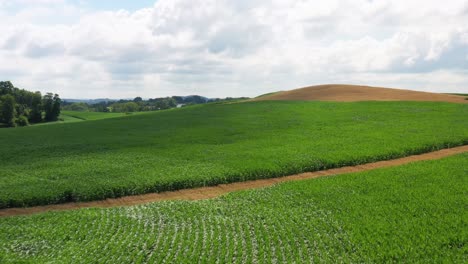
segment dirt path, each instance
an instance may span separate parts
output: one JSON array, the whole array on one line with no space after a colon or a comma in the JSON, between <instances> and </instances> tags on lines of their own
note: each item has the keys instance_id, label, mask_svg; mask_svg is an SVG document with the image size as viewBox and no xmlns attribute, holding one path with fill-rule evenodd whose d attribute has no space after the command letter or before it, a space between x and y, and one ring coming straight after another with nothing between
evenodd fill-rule
<instances>
[{"instance_id":1,"label":"dirt path","mask_svg":"<svg viewBox=\"0 0 468 264\"><path fill-rule=\"evenodd\" d=\"M277 183L322 177L354 172L368 171L374 169L395 166L417 161L438 159L457 154L468 152L468 145L436 151L419 155L415 155L392 160L382 161L349 167L345 167L320 171L304 173L277 178L257 180L227 184L223 184L210 187L205 187L168 192L146 194L98 201L74 203L69 203L23 208L10 208L0 210L0 217L34 214L49 211L56 211L77 209L81 208L98 207L102 208L135 205L158 201L171 200L196 200L207 199L217 197L230 192L271 186Z\"/></svg>"}]
</instances>

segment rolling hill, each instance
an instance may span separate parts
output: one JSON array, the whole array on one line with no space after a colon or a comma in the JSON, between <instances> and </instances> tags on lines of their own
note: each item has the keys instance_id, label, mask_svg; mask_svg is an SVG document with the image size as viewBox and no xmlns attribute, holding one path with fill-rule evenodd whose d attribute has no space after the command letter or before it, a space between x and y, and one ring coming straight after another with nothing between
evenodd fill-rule
<instances>
[{"instance_id":1,"label":"rolling hill","mask_svg":"<svg viewBox=\"0 0 468 264\"><path fill-rule=\"evenodd\" d=\"M304 172L395 158L468 143L468 104L424 102L357 102L351 103L329 102L269 101L228 104L212 104L99 120L0 130L0 208L28 206L75 201L88 201L137 194L167 191L263 178L269 178Z\"/></svg>"},{"instance_id":2,"label":"rolling hill","mask_svg":"<svg viewBox=\"0 0 468 264\"><path fill-rule=\"evenodd\" d=\"M262 99L271 100L197 105L190 107L131 115L88 112L63 112L64 122L53 124L0 130L0 212L18 212L20 207L56 204L63 205L67 202L98 201L114 208L107 209L91 208L58 212L40 211L35 215L0 214L0 263L231 263L376 262L431 262L466 263L466 168L468 154L464 153L438 160L416 162L418 157L406 157L411 163L398 167L376 169L377 165L363 164L375 161L389 165L391 159L435 151L468 144L468 104L448 102L424 102L404 101L382 102L333 102L304 100L309 94L317 94L318 88L307 88L293 91L264 95ZM278 177L313 170L318 177L326 174L322 170L339 167L353 173L280 184L267 188L236 192L213 199L198 201L165 201L125 207L106 198L168 191L174 194L185 188L197 197L207 197L191 188L236 182ZM337 93L334 98L367 100L372 95L380 100L398 100L385 89L370 88L367 94L353 86L361 92L354 95Z\"/></svg>"},{"instance_id":3,"label":"rolling hill","mask_svg":"<svg viewBox=\"0 0 468 264\"><path fill-rule=\"evenodd\" d=\"M468 103L464 96L455 95L424 92L390 88L352 85L334 84L312 86L269 94L255 98L254 101L277 100L302 100L307 101L311 100L318 101L340 101L344 102L365 101L434 101L441 102L464 103Z\"/></svg>"}]
</instances>

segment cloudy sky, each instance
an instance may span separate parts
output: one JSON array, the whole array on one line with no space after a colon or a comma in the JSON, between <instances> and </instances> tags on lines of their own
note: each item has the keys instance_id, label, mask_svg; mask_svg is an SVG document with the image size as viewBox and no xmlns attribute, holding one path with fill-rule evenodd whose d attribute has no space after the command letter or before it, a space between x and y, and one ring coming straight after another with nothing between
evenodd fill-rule
<instances>
[{"instance_id":1,"label":"cloudy sky","mask_svg":"<svg viewBox=\"0 0 468 264\"><path fill-rule=\"evenodd\" d=\"M344 83L394 87L437 92L468 92L468 0L331 0L327 1L303 0L139 0L0 0L0 80L11 80L16 86L30 90L58 92L62 98L123 98L197 94L213 97L240 96L255 96L267 92L325 83Z\"/></svg>"}]
</instances>

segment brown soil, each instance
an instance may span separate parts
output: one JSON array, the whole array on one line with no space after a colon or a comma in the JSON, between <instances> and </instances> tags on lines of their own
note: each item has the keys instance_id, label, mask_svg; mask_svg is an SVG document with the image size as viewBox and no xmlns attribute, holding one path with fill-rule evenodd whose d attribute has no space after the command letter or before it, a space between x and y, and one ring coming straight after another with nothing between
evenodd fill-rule
<instances>
[{"instance_id":1,"label":"brown soil","mask_svg":"<svg viewBox=\"0 0 468 264\"><path fill-rule=\"evenodd\" d=\"M205 187L168 192L146 194L98 201L60 204L23 208L10 208L0 210L0 217L27 215L50 211L57 211L77 209L81 208L98 207L102 208L137 205L152 202L170 200L197 200L214 198L230 192L249 189L268 187L278 183L292 181L316 178L354 172L366 171L378 168L396 166L417 161L437 159L465 152L468 152L468 145L448 149L445 149L433 152L396 159L371 163L349 167L344 167L320 171L304 173L277 178L257 180L227 184L223 184L210 187Z\"/></svg>"},{"instance_id":2,"label":"brown soil","mask_svg":"<svg viewBox=\"0 0 468 264\"><path fill-rule=\"evenodd\" d=\"M405 90L399 89L351 85L332 84L328 85L323 85L306 87L289 91L284 91L252 99L255 101L272 100L299 100L340 101L344 102L361 101L433 101L459 103L468 103L464 96L443 94Z\"/></svg>"}]
</instances>

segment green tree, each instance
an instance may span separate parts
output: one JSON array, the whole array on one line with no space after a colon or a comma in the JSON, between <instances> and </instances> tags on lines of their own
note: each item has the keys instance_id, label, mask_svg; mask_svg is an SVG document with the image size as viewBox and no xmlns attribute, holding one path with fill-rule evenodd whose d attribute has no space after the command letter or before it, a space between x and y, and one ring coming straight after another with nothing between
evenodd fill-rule
<instances>
[{"instance_id":1,"label":"green tree","mask_svg":"<svg viewBox=\"0 0 468 264\"><path fill-rule=\"evenodd\" d=\"M89 111L89 107L90 108L88 104L83 102L78 102L76 103L72 103L63 107L64 110L80 111L83 112Z\"/></svg>"},{"instance_id":2,"label":"green tree","mask_svg":"<svg viewBox=\"0 0 468 264\"><path fill-rule=\"evenodd\" d=\"M17 124L26 125L30 122L33 123L37 123L42 121L42 113L46 112L46 121L53 121L57 120L59 115L60 115L61 101L58 94L47 93L43 98L40 92L32 92L14 87L10 81L0 81L0 93L1 101L4 101L0 109L0 122L8 124L9 126L13 126Z\"/></svg>"},{"instance_id":3,"label":"green tree","mask_svg":"<svg viewBox=\"0 0 468 264\"><path fill-rule=\"evenodd\" d=\"M53 105L52 109L53 121L56 121L60 115L61 109L61 99L60 99L58 94L55 94L53 98Z\"/></svg>"},{"instance_id":4,"label":"green tree","mask_svg":"<svg viewBox=\"0 0 468 264\"><path fill-rule=\"evenodd\" d=\"M0 96L8 94L10 94L14 91L14 87L12 83L9 81L0 81Z\"/></svg>"},{"instance_id":5,"label":"green tree","mask_svg":"<svg viewBox=\"0 0 468 264\"><path fill-rule=\"evenodd\" d=\"M29 121L33 123L38 123L42 121L42 97L40 92L35 92L32 98L31 109L29 116Z\"/></svg>"},{"instance_id":6,"label":"green tree","mask_svg":"<svg viewBox=\"0 0 468 264\"><path fill-rule=\"evenodd\" d=\"M111 105L112 111L113 112L134 112L139 111L140 107L137 103L133 102L129 102L125 103L115 103Z\"/></svg>"},{"instance_id":7,"label":"green tree","mask_svg":"<svg viewBox=\"0 0 468 264\"><path fill-rule=\"evenodd\" d=\"M57 121L60 114L60 110L61 100L58 94L53 95L52 93L47 93L43 98L43 106L45 113L45 120L48 121Z\"/></svg>"},{"instance_id":8,"label":"green tree","mask_svg":"<svg viewBox=\"0 0 468 264\"><path fill-rule=\"evenodd\" d=\"M52 93L48 93L43 96L42 105L43 103L43 108L45 112L45 120L48 121L52 121L54 120L53 116L53 106L54 104L53 95Z\"/></svg>"},{"instance_id":9,"label":"green tree","mask_svg":"<svg viewBox=\"0 0 468 264\"><path fill-rule=\"evenodd\" d=\"M2 122L6 124L11 127L13 127L16 125L15 122L16 111L15 106L15 100L13 96L9 94L5 95L4 95L0 98L1 104L1 114Z\"/></svg>"},{"instance_id":10,"label":"green tree","mask_svg":"<svg viewBox=\"0 0 468 264\"><path fill-rule=\"evenodd\" d=\"M156 108L162 110L171 108L176 107L177 103L177 102L174 98L168 97L166 98L160 98L156 99L154 104Z\"/></svg>"},{"instance_id":11,"label":"green tree","mask_svg":"<svg viewBox=\"0 0 468 264\"><path fill-rule=\"evenodd\" d=\"M139 110L139 105L137 103L133 102L127 102L129 103L125 103L123 107L125 113L126 112L135 112Z\"/></svg>"}]
</instances>

